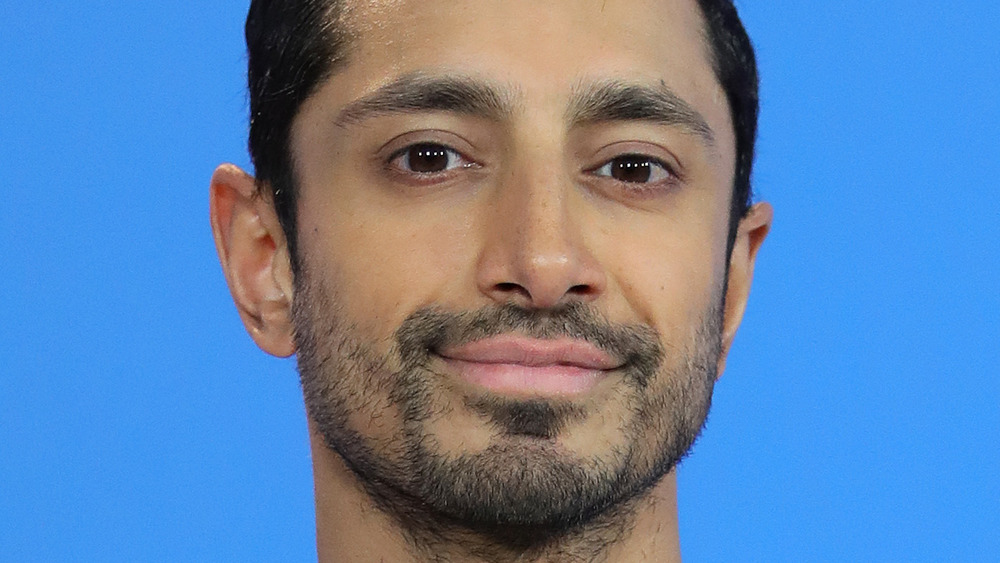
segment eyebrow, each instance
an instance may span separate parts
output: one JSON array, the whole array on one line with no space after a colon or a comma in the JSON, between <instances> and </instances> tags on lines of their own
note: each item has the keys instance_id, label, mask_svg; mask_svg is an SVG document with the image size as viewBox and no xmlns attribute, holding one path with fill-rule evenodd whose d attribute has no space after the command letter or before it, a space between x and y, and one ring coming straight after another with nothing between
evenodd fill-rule
<instances>
[{"instance_id":1,"label":"eyebrow","mask_svg":"<svg viewBox=\"0 0 1000 563\"><path fill-rule=\"evenodd\" d=\"M415 113L423 111L435 111L450 112L481 117L496 121L509 117L514 111L514 101L517 97L514 92L507 88L468 77L458 76L431 76L415 73L405 75L346 105L339 113L335 123L341 127L360 122L373 117L399 113Z\"/></svg>"},{"instance_id":2,"label":"eyebrow","mask_svg":"<svg viewBox=\"0 0 1000 563\"><path fill-rule=\"evenodd\" d=\"M466 76L436 76L419 73L411 73L400 77L368 94L349 103L338 114L334 124L343 127L375 117L392 114L431 111L450 112L500 121L514 115L519 97L517 91L505 86ZM570 125L578 125L619 121L646 121L660 125L677 126L701 138L705 146L715 146L714 133L704 117L687 102L661 82L659 87L613 80L581 85L574 89L567 115Z\"/></svg>"},{"instance_id":3,"label":"eyebrow","mask_svg":"<svg viewBox=\"0 0 1000 563\"><path fill-rule=\"evenodd\" d=\"M616 121L646 121L661 125L677 126L701 138L706 146L715 146L714 132L704 117L687 102L661 82L659 87L616 81L605 81L578 87L569 106L568 116L570 123L575 125Z\"/></svg>"}]
</instances>

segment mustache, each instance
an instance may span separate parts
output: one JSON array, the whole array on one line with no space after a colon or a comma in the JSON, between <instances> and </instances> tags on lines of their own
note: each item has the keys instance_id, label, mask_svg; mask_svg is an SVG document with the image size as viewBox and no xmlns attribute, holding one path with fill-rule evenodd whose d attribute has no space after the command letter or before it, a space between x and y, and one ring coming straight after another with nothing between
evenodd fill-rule
<instances>
[{"instance_id":1,"label":"mustache","mask_svg":"<svg viewBox=\"0 0 1000 563\"><path fill-rule=\"evenodd\" d=\"M593 307L578 301L547 309L530 309L511 304L494 305L471 311L453 312L437 307L420 308L405 319L395 333L396 345L404 366L415 367L426 365L432 355L447 347L458 346L479 340L511 333L538 339L570 338L586 341L622 362L624 371L640 386L644 387L657 371L664 358L664 350L657 332L647 325L611 323Z\"/></svg>"}]
</instances>

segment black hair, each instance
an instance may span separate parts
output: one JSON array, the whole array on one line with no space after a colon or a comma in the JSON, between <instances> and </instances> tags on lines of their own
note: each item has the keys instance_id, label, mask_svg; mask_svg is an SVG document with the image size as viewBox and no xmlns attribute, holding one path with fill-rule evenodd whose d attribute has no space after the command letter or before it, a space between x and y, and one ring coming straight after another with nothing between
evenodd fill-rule
<instances>
[{"instance_id":1,"label":"black hair","mask_svg":"<svg viewBox=\"0 0 1000 563\"><path fill-rule=\"evenodd\" d=\"M246 21L245 32L248 51L248 83L250 106L249 150L260 190L269 190L287 241L293 273L299 269L296 248L296 180L290 144L291 126L302 105L346 58L349 34L341 18L340 0L252 0ZM752 197L750 184L758 117L758 77L753 47L731 0L697 0L705 21L704 32L715 74L727 97L735 134L736 160L730 218L729 245L733 242L739 221L749 208Z\"/></svg>"},{"instance_id":2,"label":"black hair","mask_svg":"<svg viewBox=\"0 0 1000 563\"><path fill-rule=\"evenodd\" d=\"M705 31L715 75L727 97L735 136L736 159L730 217L729 248L731 249L739 222L749 209L752 201L751 175L754 160L759 110L759 80L754 49L732 0L698 0L705 22Z\"/></svg>"},{"instance_id":3,"label":"black hair","mask_svg":"<svg viewBox=\"0 0 1000 563\"><path fill-rule=\"evenodd\" d=\"M292 124L302 105L309 97L344 60L348 35L340 22L340 0L252 0L246 20L245 31L248 53L248 80L250 119L248 147L254 166L258 190L270 190L276 212L286 238L293 273L298 273L296 225L296 179L290 141Z\"/></svg>"}]
</instances>

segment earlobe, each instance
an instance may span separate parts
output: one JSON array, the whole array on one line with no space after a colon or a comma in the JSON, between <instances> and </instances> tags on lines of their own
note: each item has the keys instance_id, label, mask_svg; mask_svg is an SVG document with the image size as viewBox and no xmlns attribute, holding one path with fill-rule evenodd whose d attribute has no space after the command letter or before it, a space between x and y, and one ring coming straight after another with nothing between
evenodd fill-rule
<instances>
[{"instance_id":1,"label":"earlobe","mask_svg":"<svg viewBox=\"0 0 1000 563\"><path fill-rule=\"evenodd\" d=\"M292 282L286 243L279 222L269 199L258 194L254 178L234 165L224 164L217 168L212 178L210 190L210 218L219 258L234 301L247 331L262 350L276 356L285 357L295 352L291 318Z\"/></svg>"},{"instance_id":2,"label":"earlobe","mask_svg":"<svg viewBox=\"0 0 1000 563\"><path fill-rule=\"evenodd\" d=\"M773 209L770 204L763 202L752 206L741 221L731 251L723 317L722 346L717 373L721 376L725 367L726 358L738 328L742 320L752 282L756 257L759 250L770 229L773 219Z\"/></svg>"}]
</instances>

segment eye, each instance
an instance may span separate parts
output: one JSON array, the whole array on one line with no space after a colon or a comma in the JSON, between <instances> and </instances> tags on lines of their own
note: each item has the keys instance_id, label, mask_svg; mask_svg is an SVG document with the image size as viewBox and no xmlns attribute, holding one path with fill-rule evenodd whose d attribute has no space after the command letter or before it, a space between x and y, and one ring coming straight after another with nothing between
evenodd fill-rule
<instances>
[{"instance_id":1,"label":"eye","mask_svg":"<svg viewBox=\"0 0 1000 563\"><path fill-rule=\"evenodd\" d=\"M626 154L613 159L592 171L596 176L608 177L621 182L641 184L662 182L677 177L666 164L655 158L638 154Z\"/></svg>"},{"instance_id":2,"label":"eye","mask_svg":"<svg viewBox=\"0 0 1000 563\"><path fill-rule=\"evenodd\" d=\"M444 145L433 143L419 143L404 148L392 155L390 164L406 172L421 175L431 175L462 167L466 167L472 165L460 153Z\"/></svg>"}]
</instances>

